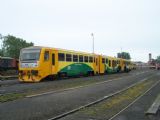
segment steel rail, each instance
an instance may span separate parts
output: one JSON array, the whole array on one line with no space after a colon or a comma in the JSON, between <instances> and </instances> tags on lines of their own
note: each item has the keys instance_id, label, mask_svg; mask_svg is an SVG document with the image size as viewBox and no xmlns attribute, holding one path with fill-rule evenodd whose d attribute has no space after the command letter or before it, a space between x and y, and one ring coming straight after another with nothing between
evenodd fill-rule
<instances>
[{"instance_id":1,"label":"steel rail","mask_svg":"<svg viewBox=\"0 0 160 120\"><path fill-rule=\"evenodd\" d=\"M101 82L92 83L87 85L85 85L74 87L64 89L60 90L55 90L51 91L38 94L35 94L26 96L26 98L38 97L39 96L51 94L62 92L69 91L69 90L73 90L81 88L90 86L97 85L105 83L112 82L112 81L121 79L125 78L125 79L135 76L143 74L148 72L150 71L146 71L144 72L137 73L135 74L130 76L126 76L122 77L109 80L108 80Z\"/></svg>"},{"instance_id":2,"label":"steel rail","mask_svg":"<svg viewBox=\"0 0 160 120\"><path fill-rule=\"evenodd\" d=\"M145 78L140 81L133 84L121 90L118 90L118 91L103 97L95 101L91 102L87 104L74 109L59 115L53 117L48 119L49 120L55 120L65 117L69 115L77 112L80 111L80 110L94 105L108 99L116 95L129 89L145 81L154 76L153 74L152 76Z\"/></svg>"}]
</instances>

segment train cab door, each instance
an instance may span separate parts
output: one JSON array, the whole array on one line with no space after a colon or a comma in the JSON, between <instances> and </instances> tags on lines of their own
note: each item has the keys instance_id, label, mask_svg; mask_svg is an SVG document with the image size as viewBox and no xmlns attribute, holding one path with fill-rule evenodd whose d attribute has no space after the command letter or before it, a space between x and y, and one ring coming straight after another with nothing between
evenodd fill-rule
<instances>
[{"instance_id":1,"label":"train cab door","mask_svg":"<svg viewBox=\"0 0 160 120\"><path fill-rule=\"evenodd\" d=\"M52 63L51 61L52 66L51 64L52 68L51 66L52 75L56 75L57 74L58 60L58 51L54 50L53 50L51 54L52 60L51 59Z\"/></svg>"},{"instance_id":2,"label":"train cab door","mask_svg":"<svg viewBox=\"0 0 160 120\"><path fill-rule=\"evenodd\" d=\"M41 67L43 71L43 75L45 75L42 77L47 76L51 74L51 57L50 53L51 55L51 50L49 49L43 49L43 57L42 55L43 59L43 63L42 61L43 65L42 63Z\"/></svg>"}]
</instances>

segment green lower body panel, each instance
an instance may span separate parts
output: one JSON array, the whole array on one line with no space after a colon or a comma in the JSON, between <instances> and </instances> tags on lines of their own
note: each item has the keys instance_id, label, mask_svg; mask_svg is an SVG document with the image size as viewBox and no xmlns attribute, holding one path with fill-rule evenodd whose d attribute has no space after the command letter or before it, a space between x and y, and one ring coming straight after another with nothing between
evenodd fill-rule
<instances>
[{"instance_id":1,"label":"green lower body panel","mask_svg":"<svg viewBox=\"0 0 160 120\"><path fill-rule=\"evenodd\" d=\"M116 68L106 67L106 72L109 73L116 73L118 69L115 67Z\"/></svg>"},{"instance_id":2,"label":"green lower body panel","mask_svg":"<svg viewBox=\"0 0 160 120\"><path fill-rule=\"evenodd\" d=\"M89 65L82 63L76 63L69 65L60 70L59 73L66 73L68 77L69 76L73 76L82 75L87 75L89 73L94 71Z\"/></svg>"}]
</instances>

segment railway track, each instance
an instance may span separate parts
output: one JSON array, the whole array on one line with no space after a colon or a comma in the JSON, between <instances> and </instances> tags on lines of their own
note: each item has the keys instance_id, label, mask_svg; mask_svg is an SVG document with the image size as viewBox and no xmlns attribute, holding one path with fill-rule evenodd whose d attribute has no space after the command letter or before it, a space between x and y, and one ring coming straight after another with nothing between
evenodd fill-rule
<instances>
[{"instance_id":1,"label":"railway track","mask_svg":"<svg viewBox=\"0 0 160 120\"><path fill-rule=\"evenodd\" d=\"M11 79L12 77L11 78L7 80L3 79L0 79L0 87L4 87L2 86L9 87L10 86L20 84L24 84L22 83L21 83L17 80L19 79ZM141 73L147 72L150 70L146 69L148 70L145 70L141 72L138 72L142 70L135 70L130 72L129 75L131 73L132 74L136 74L137 75ZM115 74L111 74L106 76L112 77L113 76L118 77L119 76L123 76L127 73L119 73ZM105 75L101 76L92 76L93 79L96 79L98 77L102 77ZM83 79L81 78L69 78L69 80L72 79ZM91 77L83 77L84 79L89 78ZM46 81L42 82L40 83L45 83Z\"/></svg>"},{"instance_id":2,"label":"railway track","mask_svg":"<svg viewBox=\"0 0 160 120\"><path fill-rule=\"evenodd\" d=\"M16 81L14 80L0 81L0 94L3 95L13 93L24 93L27 91L23 89L31 89L32 91L32 88L37 87L39 89L43 88L45 86L49 87L50 84L56 85L56 84L58 85L60 81L62 83L63 81L65 82L69 82L66 84L70 84L70 81L74 83L81 81L84 81L84 84L80 85L76 85L75 87L63 88L63 85L62 88L64 89L56 90L58 89L48 90L50 91L46 90L40 92L42 93L33 94L32 92L33 95L28 95L28 97L38 96L40 95L49 94L51 93L63 91L75 89L88 86L94 84L99 84L112 81L114 80L123 79L121 78L126 78L142 74L149 72L151 71L146 70L148 71L143 71L141 72L137 71L130 74L131 73L127 74L125 73L117 74L107 75L107 77L106 79L106 75L100 76L85 77L81 78L73 78L66 80L54 81L50 81L42 82L34 84L30 83L20 83L17 79ZM92 79L93 83L90 83L86 85L85 82L91 81ZM16 89L17 87L21 89L20 90ZM76 79L76 81L75 81L71 79ZM98 81L95 79L99 79ZM54 87L53 85L52 87ZM12 88L13 86L13 90Z\"/></svg>"},{"instance_id":3,"label":"railway track","mask_svg":"<svg viewBox=\"0 0 160 120\"><path fill-rule=\"evenodd\" d=\"M1 99L0 97L0 102L4 102L21 98L25 97L29 98L44 95L51 94L61 92L77 89L84 87L88 87L88 86L101 84L114 81L114 80L125 79L135 76L143 74L152 71L144 71L140 72L135 72L131 73L131 75L126 74L123 76L124 74L119 74L110 75L110 77L107 77L107 80L105 76L97 76L91 77L79 78L79 80L82 79L90 79L94 82L88 83L87 84L88 80L83 80L83 84L80 85L76 84L75 86L70 86L66 88L66 87L61 86L61 88L57 90L57 89L54 88L54 84L50 86L52 87L52 89L48 89L51 88L46 84L55 83L53 82L47 82L32 84L30 83L29 85L24 83L25 84L18 85L12 88L13 87L7 86L1 88L7 88L5 89L0 89L0 93ZM96 79L101 77L101 80L95 81L90 78L92 78ZM69 80L71 81L75 84L78 81ZM41 85L36 88L34 88L34 84L35 86L39 85ZM47 87L47 90L45 89L44 85L48 86ZM69 81L67 80L63 82L65 82ZM30 90L29 92L27 91L28 89ZM8 91L7 93L7 89L8 87ZM61 81L62 84L63 81ZM68 85L70 84L68 83L67 83ZM55 85L57 86L59 84ZM56 81L57 82L58 84L58 81ZM14 89L15 88L17 89Z\"/></svg>"},{"instance_id":4,"label":"railway track","mask_svg":"<svg viewBox=\"0 0 160 120\"><path fill-rule=\"evenodd\" d=\"M96 85L105 83L114 81L115 80L119 80L125 78L125 79L138 75L143 74L148 72L150 71L146 71L144 72L136 73L136 74L129 76L122 77L120 76L119 78L115 78L103 81L102 82L98 82L91 84L80 86L68 88L67 89L57 90L46 92L43 93L30 95L26 96L28 98L35 97L43 95L51 94L55 93L62 92L70 90L78 89L83 87L87 87L91 85Z\"/></svg>"},{"instance_id":5,"label":"railway track","mask_svg":"<svg viewBox=\"0 0 160 120\"><path fill-rule=\"evenodd\" d=\"M0 80L0 87L5 86L5 87L8 87L13 85L17 85L17 84L26 84L24 83L23 82L22 83L18 81L18 79L13 79L13 80ZM90 77L80 77L80 78L67 78L68 80L72 80L72 79L87 79L87 78L93 78L93 79L96 79L97 77L100 77L100 76L93 76L91 77L91 76ZM44 82L36 83L36 84L43 84L48 82L54 82L54 81L43 81ZM120 73L119 74L112 74L112 75L109 75L109 77L114 77L114 76L117 77L117 75L119 75L120 76ZM56 81L66 80L65 78L59 80L55 80ZM124 75L124 73L121 73L122 74ZM108 75L107 75L108 76ZM29 83L28 83L29 84ZM33 84L33 83L32 84Z\"/></svg>"},{"instance_id":6,"label":"railway track","mask_svg":"<svg viewBox=\"0 0 160 120\"><path fill-rule=\"evenodd\" d=\"M53 120L66 119L64 118L75 113L81 110L92 106L100 103L117 95L124 92L125 91L130 89L135 86L139 85L139 84L144 82L153 77L155 75L151 76L140 81L121 90L120 90L108 95L96 100L96 101L88 103L88 104L81 106L75 109L69 111L62 114L60 114L51 118L47 119L49 120ZM142 94L138 97L132 102L128 105L122 109L117 113L116 113L111 117L107 120L112 120L122 112L132 105L138 100L151 90L159 83L160 83L160 80L159 80L156 82L150 87Z\"/></svg>"},{"instance_id":7,"label":"railway track","mask_svg":"<svg viewBox=\"0 0 160 120\"><path fill-rule=\"evenodd\" d=\"M2 118L6 119L10 119L14 117L15 120L22 119L30 119L34 118L38 119L42 119L50 118L54 116L57 116L70 111L71 110L72 115L73 113L77 113L79 111L83 108L85 109L94 105L102 102L108 99L109 99L112 94L110 93L115 93L119 94L116 92L123 90L129 86L130 86L140 81L145 81L149 77L156 74L155 71L150 71L149 73L142 71L144 72L138 72L140 73L135 72L132 77L123 77L123 79L119 80L115 80L105 83L98 84L98 82L95 86L94 84L79 88L72 89L65 91L59 91L55 93L44 94L22 99L15 101L0 104L0 119ZM79 110L75 112L73 109L78 108L79 108L80 105L80 110ZM14 116L17 115L17 111L21 116ZM97 103L93 103L93 101L97 101ZM8 115L4 115L7 111ZM101 101L102 98L106 98L105 99ZM89 106L87 108L86 104L87 105ZM82 105L86 105L85 106L81 106ZM23 109L23 111L20 110ZM74 102L69 102L72 101ZM30 104L29 106L27 105ZM64 118L63 116L62 119Z\"/></svg>"},{"instance_id":8,"label":"railway track","mask_svg":"<svg viewBox=\"0 0 160 120\"><path fill-rule=\"evenodd\" d=\"M156 85L160 83L160 80L154 84L145 92L141 95L128 105L124 108L114 115L109 119L107 120L112 120L122 113L124 111L129 108L129 107L135 103L141 98L145 95L147 94L145 93L147 93L153 89Z\"/></svg>"}]
</instances>

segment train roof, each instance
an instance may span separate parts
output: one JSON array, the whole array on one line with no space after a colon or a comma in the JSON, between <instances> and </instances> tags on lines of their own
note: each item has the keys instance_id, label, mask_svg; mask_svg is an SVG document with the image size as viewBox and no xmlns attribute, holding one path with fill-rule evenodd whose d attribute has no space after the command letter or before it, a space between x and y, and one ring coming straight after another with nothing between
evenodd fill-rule
<instances>
[{"instance_id":1,"label":"train roof","mask_svg":"<svg viewBox=\"0 0 160 120\"><path fill-rule=\"evenodd\" d=\"M47 47L39 46L32 46L30 47L24 48L21 50L26 49L26 50L29 49L42 49L43 48L52 49L56 50L69 52L74 53L86 54L93 55L100 55L95 53L93 53L95 54L91 53L87 52L89 53L80 51L70 50L58 48Z\"/></svg>"},{"instance_id":2,"label":"train roof","mask_svg":"<svg viewBox=\"0 0 160 120\"><path fill-rule=\"evenodd\" d=\"M33 46L25 48L24 48L21 50L26 49L40 49L44 48L57 50L62 51L64 51L72 53L86 54L91 55L102 55L103 57L112 58L110 59L115 59L119 60L122 59L126 61L131 61L126 59L114 57L100 54L93 53L95 54L91 53L87 52L89 53L80 51L70 50L59 48L48 47L42 46Z\"/></svg>"},{"instance_id":3,"label":"train roof","mask_svg":"<svg viewBox=\"0 0 160 120\"><path fill-rule=\"evenodd\" d=\"M46 48L48 47L36 46L33 46L29 47L23 48L20 50L27 49L37 49Z\"/></svg>"}]
</instances>

